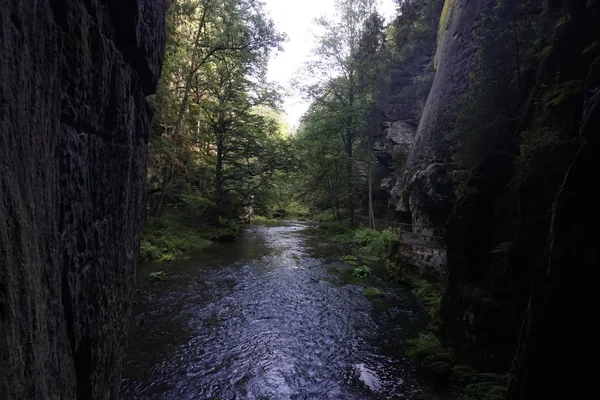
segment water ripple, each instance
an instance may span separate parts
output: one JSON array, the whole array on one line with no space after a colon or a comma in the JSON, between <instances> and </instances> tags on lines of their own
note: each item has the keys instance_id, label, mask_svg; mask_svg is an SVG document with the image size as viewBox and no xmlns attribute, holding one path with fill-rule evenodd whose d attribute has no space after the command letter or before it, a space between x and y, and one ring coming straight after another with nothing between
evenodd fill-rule
<instances>
[{"instance_id":1,"label":"water ripple","mask_svg":"<svg viewBox=\"0 0 600 400\"><path fill-rule=\"evenodd\" d=\"M362 293L362 288L354 285L336 285L327 268L333 261L316 257L314 238L304 232L305 223L290 223L277 227L252 227L235 243L217 245L187 261L169 266L170 280L158 286L142 283L139 303L135 311L137 323L132 331L122 387L122 399L150 399L290 399L414 399L421 389L411 369L398 351L402 330L415 322L410 295L404 288L385 288L387 297L393 299L393 304L376 311Z\"/></svg>"}]
</instances>

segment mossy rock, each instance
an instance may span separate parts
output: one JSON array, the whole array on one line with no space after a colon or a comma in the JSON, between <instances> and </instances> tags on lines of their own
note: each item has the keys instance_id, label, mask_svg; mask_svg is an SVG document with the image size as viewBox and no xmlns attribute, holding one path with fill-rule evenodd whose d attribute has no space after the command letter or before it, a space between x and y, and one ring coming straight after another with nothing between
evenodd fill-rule
<instances>
[{"instance_id":1,"label":"mossy rock","mask_svg":"<svg viewBox=\"0 0 600 400\"><path fill-rule=\"evenodd\" d=\"M384 294L379 289L372 287L367 287L363 290L363 294L367 297L372 298L379 298L384 297Z\"/></svg>"}]
</instances>

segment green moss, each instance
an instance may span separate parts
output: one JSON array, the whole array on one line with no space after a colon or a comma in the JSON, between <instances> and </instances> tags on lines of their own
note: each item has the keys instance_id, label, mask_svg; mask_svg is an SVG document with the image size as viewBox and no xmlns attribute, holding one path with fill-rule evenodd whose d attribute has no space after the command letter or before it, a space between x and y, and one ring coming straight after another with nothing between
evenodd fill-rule
<instances>
[{"instance_id":1,"label":"green moss","mask_svg":"<svg viewBox=\"0 0 600 400\"><path fill-rule=\"evenodd\" d=\"M571 20L571 16L568 14L565 15L558 19L555 25L555 28L558 28L564 25Z\"/></svg>"},{"instance_id":2,"label":"green moss","mask_svg":"<svg viewBox=\"0 0 600 400\"><path fill-rule=\"evenodd\" d=\"M597 53L600 49L600 40L594 42L588 46L583 50L582 55L591 54Z\"/></svg>"},{"instance_id":3,"label":"green moss","mask_svg":"<svg viewBox=\"0 0 600 400\"><path fill-rule=\"evenodd\" d=\"M549 91L547 104L552 107L556 107L561 105L565 103L574 97L583 94L583 83L580 81L572 80L563 83L553 90Z\"/></svg>"},{"instance_id":4,"label":"green moss","mask_svg":"<svg viewBox=\"0 0 600 400\"><path fill-rule=\"evenodd\" d=\"M375 298L383 297L384 295L379 289L372 287L368 287L363 290L363 293L366 297Z\"/></svg>"},{"instance_id":5,"label":"green moss","mask_svg":"<svg viewBox=\"0 0 600 400\"><path fill-rule=\"evenodd\" d=\"M539 60L545 59L547 57L552 53L553 49L554 48L550 45L543 47L539 52L536 53L535 57Z\"/></svg>"},{"instance_id":6,"label":"green moss","mask_svg":"<svg viewBox=\"0 0 600 400\"><path fill-rule=\"evenodd\" d=\"M454 17L456 0L446 0L440 17L438 36L438 45L440 44L446 32L449 27L453 15Z\"/></svg>"}]
</instances>

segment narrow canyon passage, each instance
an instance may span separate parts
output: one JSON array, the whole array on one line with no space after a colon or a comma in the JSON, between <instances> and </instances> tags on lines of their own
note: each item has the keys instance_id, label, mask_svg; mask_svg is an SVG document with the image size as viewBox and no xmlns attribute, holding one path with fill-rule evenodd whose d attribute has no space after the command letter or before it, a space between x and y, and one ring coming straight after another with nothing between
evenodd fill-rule
<instances>
[{"instance_id":1,"label":"narrow canyon passage","mask_svg":"<svg viewBox=\"0 0 600 400\"><path fill-rule=\"evenodd\" d=\"M371 301L364 296L362 286L344 283L332 270L345 267L322 246L308 228L309 223L289 221L276 227L249 226L240 239L231 243L219 243L169 267L167 280L153 285L150 276L141 276L122 387L122 399L407 399L416 398L423 390L408 362L403 357L403 339L418 323L417 307L408 289L382 281L377 282L385 297ZM160 263L143 269L147 274L162 267Z\"/></svg>"}]
</instances>

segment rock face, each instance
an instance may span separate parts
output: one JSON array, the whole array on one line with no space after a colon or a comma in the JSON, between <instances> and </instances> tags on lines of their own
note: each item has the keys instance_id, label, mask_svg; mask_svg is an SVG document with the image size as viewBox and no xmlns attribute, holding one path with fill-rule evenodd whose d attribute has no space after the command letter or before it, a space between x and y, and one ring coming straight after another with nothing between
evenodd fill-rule
<instances>
[{"instance_id":1,"label":"rock face","mask_svg":"<svg viewBox=\"0 0 600 400\"><path fill-rule=\"evenodd\" d=\"M117 397L139 247L147 151L146 146L151 113L145 97L155 90L164 51L165 31L164 22L166 3L162 0L114 1L103 0L0 0L0 217L0 399L111 399Z\"/></svg>"},{"instance_id":2,"label":"rock face","mask_svg":"<svg viewBox=\"0 0 600 400\"><path fill-rule=\"evenodd\" d=\"M474 52L471 33L486 7L491 7L495 3L484 0L448 0L440 24L441 28L438 49L435 57L437 69L434 81L422 114L416 135L414 146L408 158L405 176L401 182L402 194L399 204L404 210L410 212L414 224L419 225L439 226L443 225L451 210L454 199L454 174L451 163L451 151L447 136L453 127L451 114L458 98L465 92Z\"/></svg>"},{"instance_id":3,"label":"rock face","mask_svg":"<svg viewBox=\"0 0 600 400\"><path fill-rule=\"evenodd\" d=\"M527 86L529 100L520 111L522 124L518 137L520 148L514 152L507 151L490 154L473 170L465 184L466 190L456 201L447 224L447 241L449 281L443 297L440 315L444 328L444 340L460 351L463 357L485 368L509 369L515 351L532 283L544 265L544 255L547 249L547 234L551 229L552 210L556 194L577 151L579 123L586 118L583 108L584 92L595 93L594 87L569 91L564 87L591 79L589 67L600 53L588 50L600 37L598 26L598 14L583 7L565 7L560 3L555 12L537 16L538 26L550 26L548 54L536 67L536 75ZM528 136L532 131L539 143L548 143L541 151L527 154ZM581 242L582 248L560 240L555 246L567 246L575 254L585 250L585 241ZM548 130L560 132L558 139L544 137L543 133ZM585 197L593 195L577 187L573 195ZM540 281L538 291L553 292ZM594 180L590 164L589 183ZM506 134L505 142L510 143L512 135ZM564 22L556 25L556 19Z\"/></svg>"},{"instance_id":4,"label":"rock face","mask_svg":"<svg viewBox=\"0 0 600 400\"><path fill-rule=\"evenodd\" d=\"M593 388L594 376L588 365L579 361L588 354L597 354L598 347L592 323L578 313L573 313L568 310L590 308L595 300L595 285L600 257L598 242L598 222L600 218L600 210L597 206L595 192L589 183L600 181L600 169L597 164L600 142L600 58L596 58L591 65L585 88L586 98L581 123L580 133L586 139L569 169L559 190L553 207L550 232L548 236L547 249L543 267L533 281L531 295L522 329L507 398L513 400L541 398L550 399L585 398ZM589 11L571 3L576 25L589 28L599 38L597 10L588 2ZM588 271L590 276L582 280L578 271Z\"/></svg>"}]
</instances>

